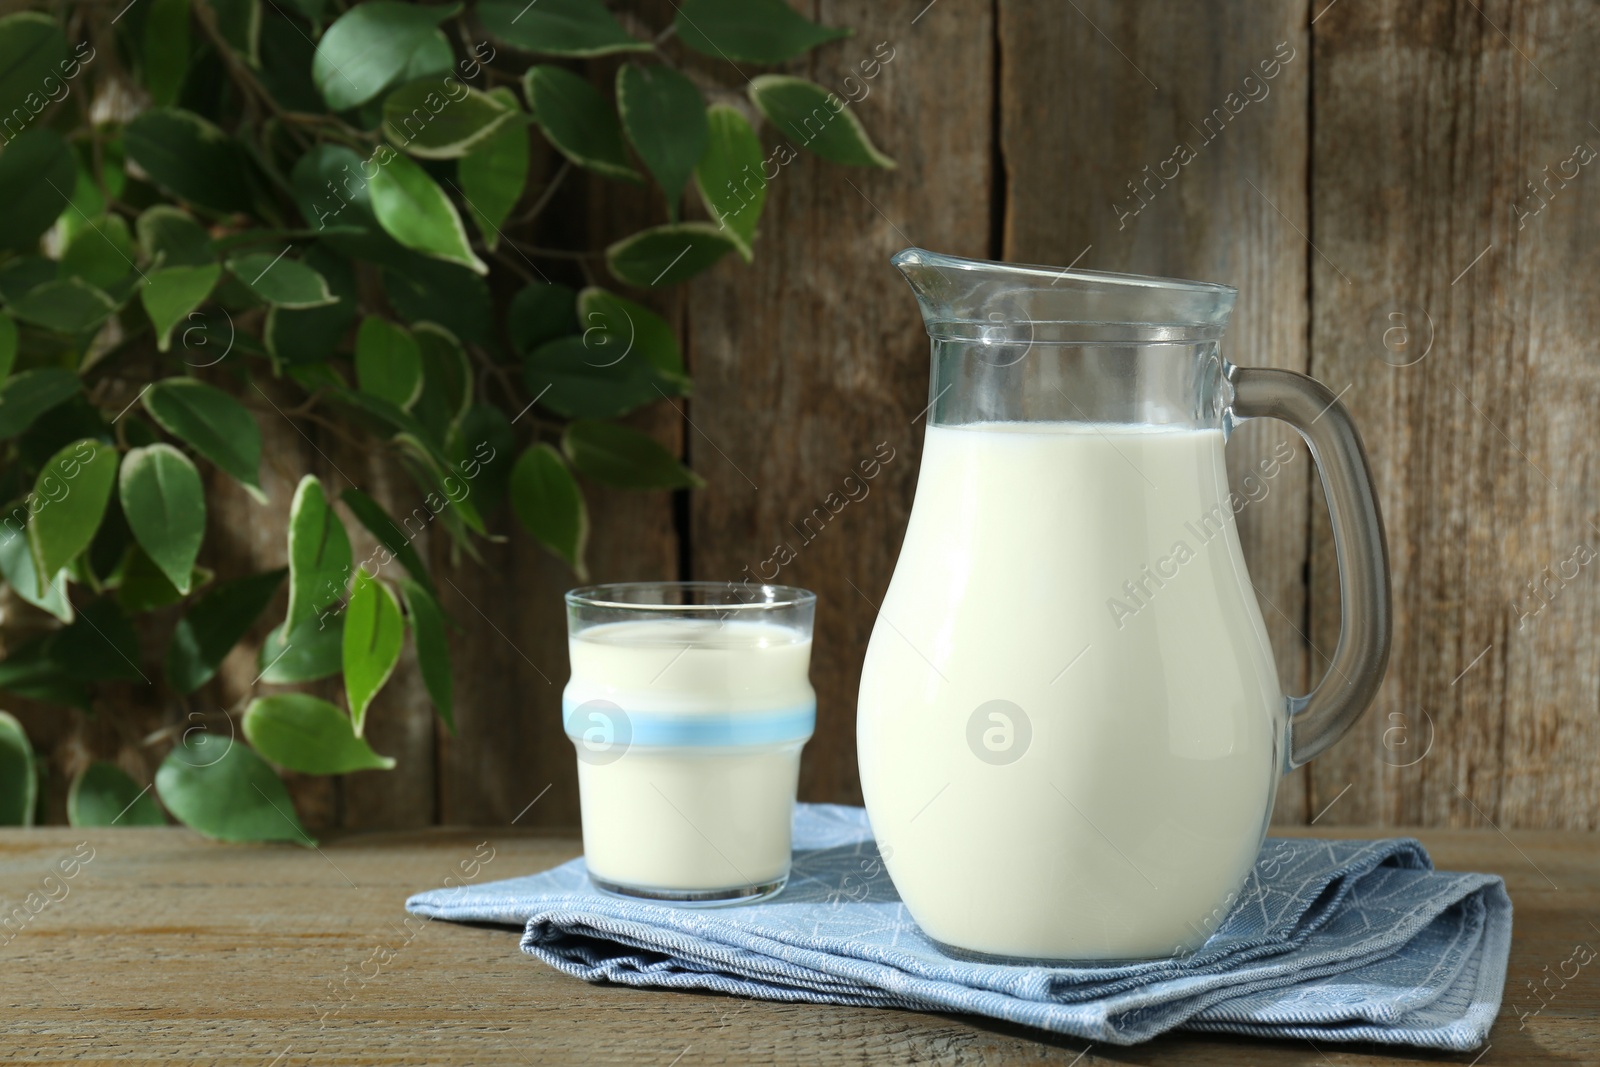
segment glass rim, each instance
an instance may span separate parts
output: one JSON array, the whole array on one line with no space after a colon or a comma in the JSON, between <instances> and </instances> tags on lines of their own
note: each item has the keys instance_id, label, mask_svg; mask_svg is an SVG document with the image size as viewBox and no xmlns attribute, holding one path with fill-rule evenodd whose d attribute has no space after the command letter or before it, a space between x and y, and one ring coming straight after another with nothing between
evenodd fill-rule
<instances>
[{"instance_id":1,"label":"glass rim","mask_svg":"<svg viewBox=\"0 0 1600 1067\"><path fill-rule=\"evenodd\" d=\"M811 606L817 599L814 592L795 586L695 580L662 580L592 584L571 589L563 595L567 606L650 612L714 612L766 610ZM763 599L700 603L665 603L629 599L629 595L651 590L691 590L701 592L731 593L750 588L760 592Z\"/></svg>"},{"instance_id":2,"label":"glass rim","mask_svg":"<svg viewBox=\"0 0 1600 1067\"><path fill-rule=\"evenodd\" d=\"M1096 287L1167 290L1232 297L1238 295L1237 287L1224 283L1162 276L1056 267L1038 264L1016 264L960 257L912 246L901 250L890 258L894 265L923 263L938 269L951 269L974 275L993 275L1001 280L1025 279L1031 282L1044 281L1054 287L1065 281Z\"/></svg>"}]
</instances>

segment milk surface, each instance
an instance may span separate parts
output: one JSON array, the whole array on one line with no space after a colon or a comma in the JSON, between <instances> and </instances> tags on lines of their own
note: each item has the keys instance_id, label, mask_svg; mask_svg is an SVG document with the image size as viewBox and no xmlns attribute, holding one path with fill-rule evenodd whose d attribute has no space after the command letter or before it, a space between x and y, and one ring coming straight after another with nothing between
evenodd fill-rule
<instances>
[{"instance_id":1,"label":"milk surface","mask_svg":"<svg viewBox=\"0 0 1600 1067\"><path fill-rule=\"evenodd\" d=\"M1046 423L986 423L928 427L917 492L901 554L869 644L859 693L858 748L864 799L889 871L912 916L931 937L960 949L1017 957L1078 960L1149 958L1190 952L1214 932L1243 887L1264 834L1279 771L1285 709L1261 616L1243 562L1228 498L1222 432Z\"/></svg>"},{"instance_id":2,"label":"milk surface","mask_svg":"<svg viewBox=\"0 0 1600 1067\"><path fill-rule=\"evenodd\" d=\"M664 619L612 623L591 627L568 639L572 674L563 698L570 709L603 700L622 709L629 725L612 729L620 757L600 746L598 759L579 759L579 779L585 857L591 876L614 885L645 890L710 891L782 881L789 871L791 822L803 736L775 742L688 745L651 743L650 731L667 727L735 731L734 737L761 736L761 730L814 709L815 695L807 676L811 644L809 637L788 627L735 620Z\"/></svg>"}]
</instances>

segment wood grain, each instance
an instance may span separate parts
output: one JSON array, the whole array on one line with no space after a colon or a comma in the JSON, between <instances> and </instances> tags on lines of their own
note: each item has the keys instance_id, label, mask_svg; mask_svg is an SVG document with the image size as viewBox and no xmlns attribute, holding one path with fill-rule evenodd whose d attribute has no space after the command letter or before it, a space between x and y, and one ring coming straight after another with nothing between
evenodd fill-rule
<instances>
[{"instance_id":1,"label":"wood grain","mask_svg":"<svg viewBox=\"0 0 1600 1067\"><path fill-rule=\"evenodd\" d=\"M93 855L17 933L0 935L0 1039L11 1063L313 1064L709 1064L926 1063L970 1065L1034 1062L1068 1064L1385 1065L1441 1063L1519 1065L1593 1062L1600 1040L1600 979L1591 967L1540 1000L1529 990L1568 957L1575 944L1600 941L1586 917L1600 911L1600 842L1583 832L1417 831L1441 867L1502 872L1517 910L1505 1003L1480 1058L1393 1048L1175 1034L1129 1049L1093 1044L967 1016L794 1004L585 984L520 954L515 929L421 921L402 912L406 896L476 869L478 882L532 873L578 854L576 839L533 836L506 828L347 836L310 849L216 845L177 828L121 831L54 829L0 832L0 903L9 913L66 857Z\"/></svg>"},{"instance_id":2,"label":"wood grain","mask_svg":"<svg viewBox=\"0 0 1600 1067\"><path fill-rule=\"evenodd\" d=\"M1003 258L1014 261L1225 282L1241 290L1222 349L1233 363L1306 371L1307 363L1306 255L1298 229L1305 229L1309 58L1302 5L1218 0L1195 4L1080 3L1068 8L1035 0L1003 0L998 4L1001 94L999 152L1005 170ZM1304 611L1310 460L1296 433L1281 424L1258 423L1244 426L1227 448L1232 484L1252 475L1265 493L1237 515L1242 544L1287 693L1308 688ZM1274 819L1294 823L1308 818L1303 771L1282 782ZM1281 445L1294 455L1268 480L1260 466Z\"/></svg>"},{"instance_id":3,"label":"wood grain","mask_svg":"<svg viewBox=\"0 0 1600 1067\"><path fill-rule=\"evenodd\" d=\"M1592 62L1600 31L1589 4L1387 3L1339 5L1314 26L1317 116L1313 160L1313 370L1336 390L1342 389L1370 448L1388 530L1396 594L1396 644L1386 687L1356 732L1314 766L1315 793L1324 800L1351 786L1328 820L1469 825L1594 827L1597 814L1600 671L1600 591L1594 565L1568 565L1581 545L1591 554L1597 542L1593 417L1600 387L1592 352L1600 315L1600 251L1594 239L1600 182L1591 163L1543 185L1580 144L1600 147L1600 131L1592 127ZM1312 571L1313 641L1330 650L1337 627L1331 545L1319 529ZM1404 321L1415 338L1404 353L1384 347L1385 332ZM1531 590L1555 571L1546 606Z\"/></svg>"},{"instance_id":4,"label":"wood grain","mask_svg":"<svg viewBox=\"0 0 1600 1067\"><path fill-rule=\"evenodd\" d=\"M688 453L709 484L693 496L690 535L694 577L721 581L768 580L809 588L819 594L811 677L818 694L818 727L802 758L801 798L859 803L854 731L859 674L871 628L898 553L915 482L928 389L928 342L913 298L887 259L911 243L970 256L985 256L989 215L992 28L988 3L946 0L914 22L915 8L858 2L818 4L815 16L825 23L855 27L854 38L814 53L802 74L845 95L844 78L852 75L871 90L854 108L883 150L900 164L896 172L841 168L801 152L771 179L753 264L727 261L690 286L687 328L696 395L689 407ZM892 50L874 78L863 80L860 65L873 60L880 46ZM858 497L832 514L823 500L851 492ZM884 459L875 477L864 478L861 463ZM763 141L772 152L781 140L768 130Z\"/></svg>"}]
</instances>

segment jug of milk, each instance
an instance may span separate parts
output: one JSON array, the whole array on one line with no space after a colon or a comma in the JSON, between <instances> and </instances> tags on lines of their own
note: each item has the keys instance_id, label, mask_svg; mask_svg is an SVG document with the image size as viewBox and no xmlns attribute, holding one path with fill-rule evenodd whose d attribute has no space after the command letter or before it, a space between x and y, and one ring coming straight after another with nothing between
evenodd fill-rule
<instances>
[{"instance_id":1,"label":"jug of milk","mask_svg":"<svg viewBox=\"0 0 1600 1067\"><path fill-rule=\"evenodd\" d=\"M973 261L908 248L893 259L916 293L932 343L931 399L918 487L900 555L868 645L860 686L856 737L865 804L888 870L910 914L930 937L957 953L1012 960L1101 961L1180 957L1198 950L1242 895L1268 826L1278 777L1332 745L1366 709L1384 675L1391 637L1389 572L1384 534L1363 447L1346 409L1326 387L1295 372L1231 366L1218 349L1237 291L1226 285ZM1281 694L1260 609L1241 554L1223 449L1233 425L1252 416L1285 420L1306 439L1327 497L1338 555L1342 612L1340 638L1324 679L1305 697Z\"/></svg>"}]
</instances>

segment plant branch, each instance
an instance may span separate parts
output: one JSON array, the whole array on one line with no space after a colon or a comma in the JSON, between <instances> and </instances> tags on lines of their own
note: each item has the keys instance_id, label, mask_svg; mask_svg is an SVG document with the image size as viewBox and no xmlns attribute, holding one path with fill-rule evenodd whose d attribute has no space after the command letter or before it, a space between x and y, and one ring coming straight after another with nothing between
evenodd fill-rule
<instances>
[{"instance_id":1,"label":"plant branch","mask_svg":"<svg viewBox=\"0 0 1600 1067\"><path fill-rule=\"evenodd\" d=\"M536 277L522 265L498 249L490 250L486 246L482 249L498 263L515 274L528 284L544 284L544 280ZM509 239L502 239L509 244Z\"/></svg>"},{"instance_id":2,"label":"plant branch","mask_svg":"<svg viewBox=\"0 0 1600 1067\"><path fill-rule=\"evenodd\" d=\"M589 260L604 259L606 254L604 249L578 251L519 244L508 237L504 237L502 242L522 252L539 257L568 260Z\"/></svg>"},{"instance_id":3,"label":"plant branch","mask_svg":"<svg viewBox=\"0 0 1600 1067\"><path fill-rule=\"evenodd\" d=\"M565 160L535 202L526 213L516 219L509 225L522 226L534 220L548 205L564 179L570 171L572 166L570 161Z\"/></svg>"},{"instance_id":4,"label":"plant branch","mask_svg":"<svg viewBox=\"0 0 1600 1067\"><path fill-rule=\"evenodd\" d=\"M238 57L215 25L215 17L209 3L194 4L194 17L228 67L233 79L272 114L281 120L285 118L285 113L255 75ZM286 127L299 142L302 150L309 150L311 143L291 124L285 123Z\"/></svg>"},{"instance_id":5,"label":"plant branch","mask_svg":"<svg viewBox=\"0 0 1600 1067\"><path fill-rule=\"evenodd\" d=\"M470 344L466 348L482 366L486 372L498 382L511 408L520 411L524 405L521 396L507 372L505 366L497 362L480 345Z\"/></svg>"}]
</instances>

